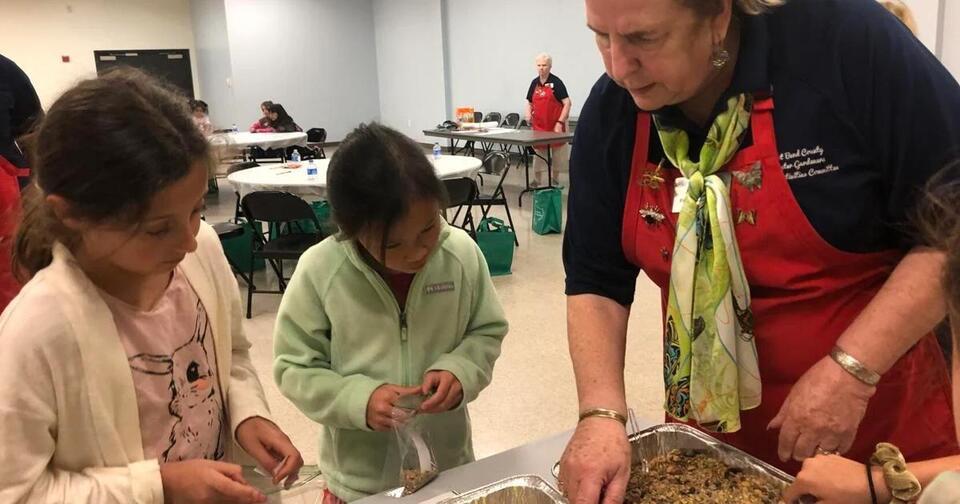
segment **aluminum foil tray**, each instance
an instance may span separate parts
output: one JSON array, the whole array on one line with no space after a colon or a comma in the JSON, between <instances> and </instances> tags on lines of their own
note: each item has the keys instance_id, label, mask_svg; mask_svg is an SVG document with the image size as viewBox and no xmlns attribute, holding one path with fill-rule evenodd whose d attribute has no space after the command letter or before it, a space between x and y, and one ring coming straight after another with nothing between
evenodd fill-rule
<instances>
[{"instance_id":1,"label":"aluminum foil tray","mask_svg":"<svg viewBox=\"0 0 960 504\"><path fill-rule=\"evenodd\" d=\"M538 476L514 476L463 494L451 499L442 501L442 504L545 504L566 503L566 501L558 491Z\"/></svg>"},{"instance_id":2,"label":"aluminum foil tray","mask_svg":"<svg viewBox=\"0 0 960 504\"><path fill-rule=\"evenodd\" d=\"M767 477L780 483L785 487L793 482L794 478L780 470L740 450L722 442L698 430L683 424L662 424L637 432L629 437L632 448L632 461L637 464L676 449L688 449L706 451L714 455L728 465L752 473Z\"/></svg>"},{"instance_id":3,"label":"aluminum foil tray","mask_svg":"<svg viewBox=\"0 0 960 504\"><path fill-rule=\"evenodd\" d=\"M640 431L628 436L632 449L632 464L639 464L675 449L685 449L709 452L731 467L735 467L754 474L764 476L781 484L784 488L793 482L794 478L775 467L687 425L671 423L654 426ZM559 478L559 461L554 466L552 473L555 478Z\"/></svg>"}]
</instances>

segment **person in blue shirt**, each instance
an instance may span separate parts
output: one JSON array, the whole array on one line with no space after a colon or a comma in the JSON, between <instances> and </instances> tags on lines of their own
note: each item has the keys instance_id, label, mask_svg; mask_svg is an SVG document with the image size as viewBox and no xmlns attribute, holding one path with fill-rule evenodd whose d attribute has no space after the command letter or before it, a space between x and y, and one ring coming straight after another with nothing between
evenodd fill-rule
<instances>
[{"instance_id":1,"label":"person in blue shirt","mask_svg":"<svg viewBox=\"0 0 960 504\"><path fill-rule=\"evenodd\" d=\"M38 96L30 80L23 70L11 60L0 54L0 310L4 309L10 301L20 291L20 283L16 280L10 261L13 239L21 205L19 192L29 184L29 168L24 146L21 142L28 134L43 114Z\"/></svg>"},{"instance_id":2,"label":"person in blue shirt","mask_svg":"<svg viewBox=\"0 0 960 504\"><path fill-rule=\"evenodd\" d=\"M571 158L571 180L564 248L569 344L578 386L581 420L561 462L560 483L572 502L620 502L627 483L630 453L620 420L626 411L623 370L627 322L640 270L661 288L661 299L638 299L643 303L661 303L664 316L664 403L669 419L689 423L791 473L815 453L840 453L863 462L879 440L895 443L909 460L960 454L954 433L946 365L931 331L945 316L943 295L937 288L943 256L917 244L907 218L925 181L960 152L960 86L908 29L873 0L585 0L587 17L606 69L594 86L580 116Z\"/></svg>"},{"instance_id":3,"label":"person in blue shirt","mask_svg":"<svg viewBox=\"0 0 960 504\"><path fill-rule=\"evenodd\" d=\"M20 169L26 169L28 165L23 146L18 143L18 139L30 131L43 114L39 98L29 78L17 64L0 54L0 155L16 167ZM20 187L25 186L28 181L28 174L23 174L20 178Z\"/></svg>"}]
</instances>

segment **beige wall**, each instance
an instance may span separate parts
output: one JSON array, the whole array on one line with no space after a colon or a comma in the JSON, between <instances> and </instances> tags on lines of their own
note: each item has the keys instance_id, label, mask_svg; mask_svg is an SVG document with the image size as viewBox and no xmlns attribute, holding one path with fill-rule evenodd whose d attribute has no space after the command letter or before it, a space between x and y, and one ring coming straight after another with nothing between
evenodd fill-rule
<instances>
[{"instance_id":1,"label":"beige wall","mask_svg":"<svg viewBox=\"0 0 960 504\"><path fill-rule=\"evenodd\" d=\"M927 47L932 52L936 54L937 48L938 25L940 14L940 0L904 0L904 2L912 11L918 26L918 37Z\"/></svg>"},{"instance_id":2,"label":"beige wall","mask_svg":"<svg viewBox=\"0 0 960 504\"><path fill-rule=\"evenodd\" d=\"M48 108L58 95L79 79L96 75L93 50L126 49L190 49L195 92L199 89L189 0L0 0L0 53L16 62L29 76L37 90L44 108ZM61 55L70 55L70 63L61 63Z\"/></svg>"},{"instance_id":3,"label":"beige wall","mask_svg":"<svg viewBox=\"0 0 960 504\"><path fill-rule=\"evenodd\" d=\"M954 77L960 80L960 1L954 0L950 0L945 3L944 23L943 30L943 51L942 60L947 68L953 73Z\"/></svg>"}]
</instances>

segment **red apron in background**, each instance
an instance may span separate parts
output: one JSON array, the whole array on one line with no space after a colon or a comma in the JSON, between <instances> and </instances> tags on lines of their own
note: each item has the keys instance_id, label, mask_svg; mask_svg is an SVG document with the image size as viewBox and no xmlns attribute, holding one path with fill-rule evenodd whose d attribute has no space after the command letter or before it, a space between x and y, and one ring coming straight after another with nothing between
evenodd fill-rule
<instances>
[{"instance_id":1,"label":"red apron in background","mask_svg":"<svg viewBox=\"0 0 960 504\"><path fill-rule=\"evenodd\" d=\"M20 192L18 178L20 170L0 155L0 310L1 312L20 290L20 283L14 278L11 268L11 256L14 237L20 210Z\"/></svg>"},{"instance_id":2,"label":"red apron in background","mask_svg":"<svg viewBox=\"0 0 960 504\"><path fill-rule=\"evenodd\" d=\"M562 112L564 106L562 102L558 101L555 96L553 87L538 82L532 95L532 116L531 114L532 129L536 131L548 131L553 132ZM556 148L562 147L564 143L551 144L551 147ZM544 146L537 146L537 150L544 150ZM564 123L562 131L566 131L566 126Z\"/></svg>"},{"instance_id":3,"label":"red apron in background","mask_svg":"<svg viewBox=\"0 0 960 504\"><path fill-rule=\"evenodd\" d=\"M746 276L750 285L762 384L762 404L757 409L741 412L742 429L736 433L712 435L795 475L800 463L781 463L777 454L779 430L766 430L799 377L829 352L844 331L876 295L904 254L898 251L859 254L839 251L821 238L798 205L784 175L777 150L773 118L773 98L757 99L751 118L753 145L741 149L726 167L732 173L730 185L731 208ZM883 377L863 419L854 444L846 457L865 462L877 442L888 441L900 447L907 460L921 460L960 453L954 427L949 376L940 348L931 333L914 346ZM664 311L667 303L669 277L678 215L672 212L673 187L679 171L671 167L661 169L647 160L651 126L650 115L640 112L623 223L622 244L627 259L639 267L661 288Z\"/></svg>"}]
</instances>

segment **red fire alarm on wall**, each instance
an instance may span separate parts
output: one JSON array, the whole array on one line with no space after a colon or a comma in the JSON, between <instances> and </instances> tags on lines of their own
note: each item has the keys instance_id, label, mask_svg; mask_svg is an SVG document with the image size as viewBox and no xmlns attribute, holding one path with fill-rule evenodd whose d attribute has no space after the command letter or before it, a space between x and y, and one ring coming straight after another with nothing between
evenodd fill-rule
<instances>
[{"instance_id":1,"label":"red fire alarm on wall","mask_svg":"<svg viewBox=\"0 0 960 504\"><path fill-rule=\"evenodd\" d=\"M62 63L69 63L70 61L70 56L69 55L65 55L61 56Z\"/></svg>"}]
</instances>

